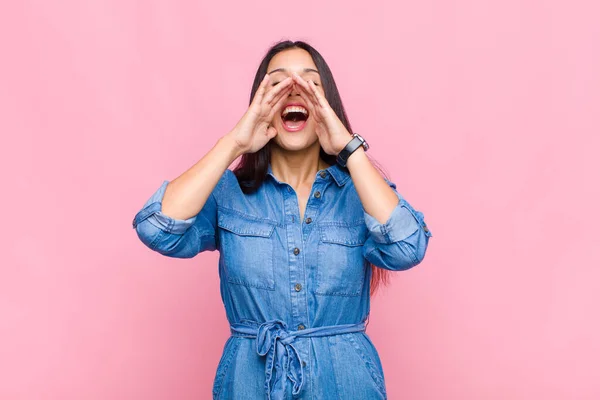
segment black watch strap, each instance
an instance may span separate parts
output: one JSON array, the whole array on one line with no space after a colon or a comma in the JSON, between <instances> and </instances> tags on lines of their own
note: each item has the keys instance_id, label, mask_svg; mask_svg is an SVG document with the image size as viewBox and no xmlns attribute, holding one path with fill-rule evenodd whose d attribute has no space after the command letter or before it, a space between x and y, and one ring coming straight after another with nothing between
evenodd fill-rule
<instances>
[{"instance_id":1,"label":"black watch strap","mask_svg":"<svg viewBox=\"0 0 600 400\"><path fill-rule=\"evenodd\" d=\"M360 147L363 146L366 152L368 148L366 141L361 136L354 132L353 137L343 150L341 150L336 159L338 164L342 166L342 167L346 167L347 161L351 154L355 151Z\"/></svg>"}]
</instances>

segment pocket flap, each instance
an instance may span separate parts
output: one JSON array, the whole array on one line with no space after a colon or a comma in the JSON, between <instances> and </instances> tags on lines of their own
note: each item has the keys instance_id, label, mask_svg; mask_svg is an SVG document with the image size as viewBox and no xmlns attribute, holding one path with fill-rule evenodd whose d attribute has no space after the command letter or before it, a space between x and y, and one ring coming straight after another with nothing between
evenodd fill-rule
<instances>
[{"instance_id":1,"label":"pocket flap","mask_svg":"<svg viewBox=\"0 0 600 400\"><path fill-rule=\"evenodd\" d=\"M359 246L365 243L367 236L367 229L365 224L359 224L350 226L337 224L333 224L329 225L320 225L320 234L322 242L338 244L349 246Z\"/></svg>"},{"instance_id":2,"label":"pocket flap","mask_svg":"<svg viewBox=\"0 0 600 400\"><path fill-rule=\"evenodd\" d=\"M269 237L271 236L276 225L274 221L267 220L257 217L255 217L229 210L220 209L218 217L218 227L242 236L252 236Z\"/></svg>"}]
</instances>

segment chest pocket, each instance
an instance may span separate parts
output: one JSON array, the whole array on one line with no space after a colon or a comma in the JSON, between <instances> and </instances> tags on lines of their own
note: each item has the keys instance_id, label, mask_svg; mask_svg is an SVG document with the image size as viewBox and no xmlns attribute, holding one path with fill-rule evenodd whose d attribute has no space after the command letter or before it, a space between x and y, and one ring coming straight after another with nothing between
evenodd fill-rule
<instances>
[{"instance_id":1,"label":"chest pocket","mask_svg":"<svg viewBox=\"0 0 600 400\"><path fill-rule=\"evenodd\" d=\"M319 237L317 253L316 282L315 294L323 295L360 296L365 278L367 264L362 254L363 246L367 237L367 228L364 222L349 224L336 221L332 222L320 222L319 227Z\"/></svg>"},{"instance_id":2,"label":"chest pocket","mask_svg":"<svg viewBox=\"0 0 600 400\"><path fill-rule=\"evenodd\" d=\"M275 247L273 235L276 222L235 212L227 209L219 209L218 221L221 259L223 259L226 278L229 283L243 285L261 289L274 290L275 286L274 273L274 262L273 251Z\"/></svg>"}]
</instances>

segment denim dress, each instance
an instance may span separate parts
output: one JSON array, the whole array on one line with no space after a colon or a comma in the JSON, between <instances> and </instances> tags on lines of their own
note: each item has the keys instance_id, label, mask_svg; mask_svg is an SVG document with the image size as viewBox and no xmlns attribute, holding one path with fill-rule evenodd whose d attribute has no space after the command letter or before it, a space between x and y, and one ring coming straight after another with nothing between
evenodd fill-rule
<instances>
[{"instance_id":1,"label":"denim dress","mask_svg":"<svg viewBox=\"0 0 600 400\"><path fill-rule=\"evenodd\" d=\"M134 217L133 224L139 238L148 248L168 257L191 258L204 251L219 251L220 291L231 333L225 342L213 382L213 399L270 399L387 399L386 387L382 365L377 350L365 330L370 309L370 281L373 265L392 271L406 270L420 263L424 256L431 233L425 223L423 213L415 210L397 191L395 183L385 180L398 196L398 203L388 220L382 224L365 212L348 170L336 164L317 172L306 207L304 218L300 219L298 200L294 188L274 177L270 164L267 178L257 191L247 195L243 193L233 172L226 170L200 212L187 220L172 219L161 212L162 201L168 181L164 182Z\"/></svg>"}]
</instances>

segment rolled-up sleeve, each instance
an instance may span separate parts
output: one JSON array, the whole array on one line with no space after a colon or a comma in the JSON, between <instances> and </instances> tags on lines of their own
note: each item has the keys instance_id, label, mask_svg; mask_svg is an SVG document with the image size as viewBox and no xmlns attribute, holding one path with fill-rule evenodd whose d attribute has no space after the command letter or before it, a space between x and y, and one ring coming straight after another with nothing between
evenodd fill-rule
<instances>
[{"instance_id":1,"label":"rolled-up sleeve","mask_svg":"<svg viewBox=\"0 0 600 400\"><path fill-rule=\"evenodd\" d=\"M371 263L382 268L392 270L405 270L419 264L424 258L429 239L432 235L424 220L423 213L414 209L396 190L396 185L386 179L387 183L394 191L398 198L398 203L385 223L381 223L365 211L364 217L368 232L368 236L363 248L363 256Z\"/></svg>"},{"instance_id":2,"label":"rolled-up sleeve","mask_svg":"<svg viewBox=\"0 0 600 400\"><path fill-rule=\"evenodd\" d=\"M217 213L217 201L216 194L220 191L226 174L231 170L227 170L209 196L204 206L197 215L185 220L172 218L162 213L162 202L169 181L165 180L155 193L147 200L142 209L138 211L133 220L132 225L141 241L149 248L166 256L178 258L190 258L204 251L212 251L216 249L215 232Z\"/></svg>"}]
</instances>

